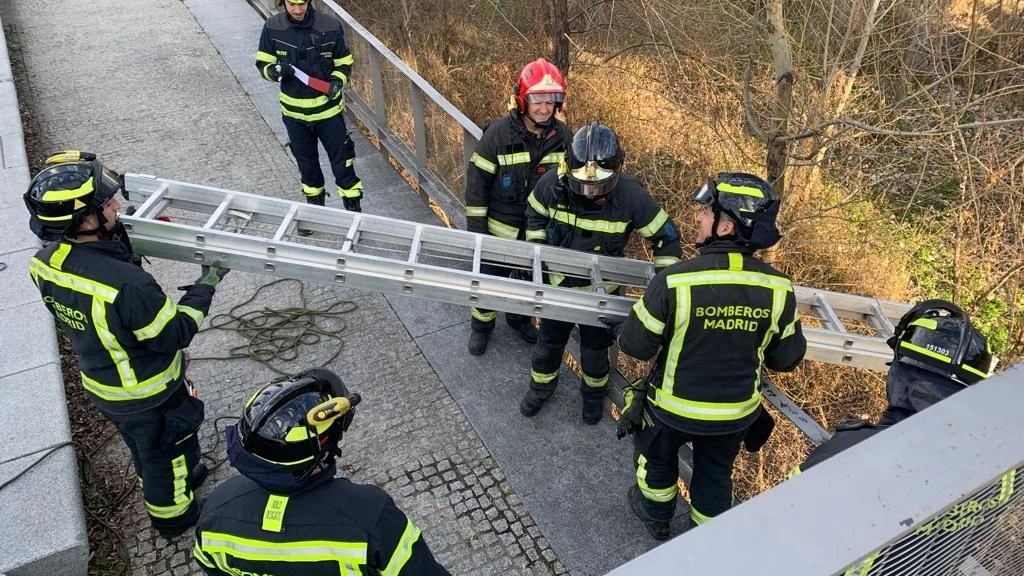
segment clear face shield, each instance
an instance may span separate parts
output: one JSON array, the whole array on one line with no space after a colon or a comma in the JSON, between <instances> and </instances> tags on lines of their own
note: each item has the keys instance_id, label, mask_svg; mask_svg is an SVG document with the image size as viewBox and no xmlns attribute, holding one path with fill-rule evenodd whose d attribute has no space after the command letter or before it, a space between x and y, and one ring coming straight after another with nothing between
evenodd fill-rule
<instances>
[{"instance_id":1,"label":"clear face shield","mask_svg":"<svg viewBox=\"0 0 1024 576\"><path fill-rule=\"evenodd\" d=\"M600 167L597 162L589 161L581 167L569 171L570 187L573 193L592 199L603 197L610 193L617 183L618 172Z\"/></svg>"},{"instance_id":2,"label":"clear face shield","mask_svg":"<svg viewBox=\"0 0 1024 576\"><path fill-rule=\"evenodd\" d=\"M691 197L693 201L701 205L711 205L714 201L714 196L715 188L714 183L711 179L707 179L703 186L692 194Z\"/></svg>"},{"instance_id":3,"label":"clear face shield","mask_svg":"<svg viewBox=\"0 0 1024 576\"><path fill-rule=\"evenodd\" d=\"M525 99L527 104L540 104L544 103L555 104L563 104L565 96L564 93L559 93L528 93Z\"/></svg>"}]
</instances>

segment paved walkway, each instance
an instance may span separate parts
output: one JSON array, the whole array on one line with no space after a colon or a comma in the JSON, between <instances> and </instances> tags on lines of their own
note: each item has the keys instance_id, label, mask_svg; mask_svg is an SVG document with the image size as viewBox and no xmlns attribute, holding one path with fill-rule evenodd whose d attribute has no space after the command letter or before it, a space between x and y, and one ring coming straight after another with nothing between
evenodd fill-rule
<instances>
[{"instance_id":1,"label":"paved walkway","mask_svg":"<svg viewBox=\"0 0 1024 576\"><path fill-rule=\"evenodd\" d=\"M325 307L337 301L351 301L355 308L341 320L326 321L342 338L307 347L295 369L319 365L340 350L330 365L365 400L343 444L342 472L356 481L375 483L391 493L422 530L439 560L455 574L602 574L653 546L624 503L631 476L629 443L615 441L609 418L594 428L579 424L578 379L564 369L561 390L536 419L523 419L516 408L529 374L529 350L508 327L498 326L487 355L475 359L465 352L469 312L466 308L311 284L301 291L295 281L273 284L265 277L234 272L219 287L211 316L258 297L243 308L296 306ZM23 51L29 93L18 95L39 117L45 149L72 147L98 152L112 168L298 200L297 170L284 145L283 130L276 109L276 87L259 79L252 61L261 21L243 0L150 0L142 10L120 2L85 3L74 0L0 1L0 13ZM246 397L275 374L256 362L197 360L188 369L207 404L208 420L202 431L203 446L211 448L226 423L218 418L237 415ZM366 185L366 212L436 224L434 216L367 140L357 133L357 170ZM139 494L126 527L134 574L201 574L189 559L190 536L167 546L149 528ZM221 355L242 340L234 333L208 330L189 348L192 358ZM197 266L157 260L147 267L167 289L193 281ZM235 472L225 465L211 476L201 493ZM125 460L128 452L118 443L111 443ZM214 456L224 458L222 442Z\"/></svg>"}]
</instances>

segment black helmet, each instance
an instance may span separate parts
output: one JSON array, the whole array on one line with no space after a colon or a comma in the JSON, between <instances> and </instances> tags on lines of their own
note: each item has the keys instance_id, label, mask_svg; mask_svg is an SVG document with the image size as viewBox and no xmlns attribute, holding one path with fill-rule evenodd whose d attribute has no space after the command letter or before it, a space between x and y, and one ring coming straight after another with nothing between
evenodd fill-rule
<instances>
[{"instance_id":1,"label":"black helmet","mask_svg":"<svg viewBox=\"0 0 1024 576\"><path fill-rule=\"evenodd\" d=\"M609 127L595 121L575 131L567 158L568 168L568 186L573 193L593 199L605 196L615 188L624 158L624 153L620 147L616 133Z\"/></svg>"},{"instance_id":2,"label":"black helmet","mask_svg":"<svg viewBox=\"0 0 1024 576\"><path fill-rule=\"evenodd\" d=\"M916 305L902 317L895 327L895 335L888 340L897 361L942 375L965 386L975 383L988 377L995 367L994 359L985 337L974 329L966 314L956 304L943 300L927 300Z\"/></svg>"},{"instance_id":3,"label":"black helmet","mask_svg":"<svg viewBox=\"0 0 1024 576\"><path fill-rule=\"evenodd\" d=\"M304 478L317 468L326 469L339 450L338 443L354 418L354 407L360 399L358 394L350 394L338 376L329 370L316 368L291 378L279 378L258 390L246 403L238 428L242 446L248 452L266 461L292 470L297 477Z\"/></svg>"},{"instance_id":4,"label":"black helmet","mask_svg":"<svg viewBox=\"0 0 1024 576\"><path fill-rule=\"evenodd\" d=\"M710 205L714 211L715 219L712 229L712 240L717 239L714 233L717 228L719 215L724 212L736 223L736 242L758 249L768 248L776 244L781 238L776 222L779 206L778 198L770 185L759 177L745 173L722 172L714 178L708 178L703 186L692 195L693 200L702 205Z\"/></svg>"},{"instance_id":5,"label":"black helmet","mask_svg":"<svg viewBox=\"0 0 1024 576\"><path fill-rule=\"evenodd\" d=\"M30 228L40 239L47 241L54 241L72 235L88 214L96 213L101 216L101 226L105 223L102 218L102 206L124 187L122 177L114 171L105 168L94 154L72 151L67 151L50 156L46 161L47 166L34 177L23 197L30 214Z\"/></svg>"}]
</instances>

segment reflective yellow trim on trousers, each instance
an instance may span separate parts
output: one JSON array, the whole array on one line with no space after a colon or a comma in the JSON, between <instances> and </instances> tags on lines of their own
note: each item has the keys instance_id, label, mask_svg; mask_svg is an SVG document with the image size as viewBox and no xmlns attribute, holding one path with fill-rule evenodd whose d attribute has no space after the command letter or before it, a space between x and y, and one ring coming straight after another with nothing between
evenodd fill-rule
<instances>
[{"instance_id":1,"label":"reflective yellow trim on trousers","mask_svg":"<svg viewBox=\"0 0 1024 576\"><path fill-rule=\"evenodd\" d=\"M466 217L486 217L488 214L488 206L470 206L466 205Z\"/></svg>"},{"instance_id":2,"label":"reflective yellow trim on trousers","mask_svg":"<svg viewBox=\"0 0 1024 576\"><path fill-rule=\"evenodd\" d=\"M655 395L652 401L655 405L668 412L688 419L708 421L728 421L741 419L753 413L760 405L760 391L754 390L751 398L742 402L722 403L703 402L684 399L668 394L659 388L654 388Z\"/></svg>"},{"instance_id":3,"label":"reflective yellow trim on trousers","mask_svg":"<svg viewBox=\"0 0 1024 576\"><path fill-rule=\"evenodd\" d=\"M83 387L91 393L105 400L114 402L119 401L127 401L143 399L163 392L170 383L177 381L181 374L182 360L182 353L178 351L167 368L150 378L141 382L133 382L134 386L109 386L100 383L83 372L81 376Z\"/></svg>"},{"instance_id":4,"label":"reflective yellow trim on trousers","mask_svg":"<svg viewBox=\"0 0 1024 576\"><path fill-rule=\"evenodd\" d=\"M205 552L213 554L224 554L239 558L256 561L287 562L310 562L333 561L341 563L367 564L367 543L321 540L300 541L280 543L239 537L223 533L211 532L201 532L201 549Z\"/></svg>"},{"instance_id":5,"label":"reflective yellow trim on trousers","mask_svg":"<svg viewBox=\"0 0 1024 576\"><path fill-rule=\"evenodd\" d=\"M662 228L669 218L668 214L663 209L659 209L659 211L651 221L651 222L638 230L643 236L649 238Z\"/></svg>"},{"instance_id":6,"label":"reflective yellow trim on trousers","mask_svg":"<svg viewBox=\"0 0 1024 576\"><path fill-rule=\"evenodd\" d=\"M691 502L690 511L690 518L694 525L698 526L708 521L713 518L711 516L707 516L700 512L695 508L693 507Z\"/></svg>"},{"instance_id":7,"label":"reflective yellow trim on trousers","mask_svg":"<svg viewBox=\"0 0 1024 576\"><path fill-rule=\"evenodd\" d=\"M343 198L361 198L362 196L363 185L361 181L356 183L356 184L349 188L343 188L339 186L337 190L339 195ZM351 159L349 162L352 163Z\"/></svg>"},{"instance_id":8,"label":"reflective yellow trim on trousers","mask_svg":"<svg viewBox=\"0 0 1024 576\"><path fill-rule=\"evenodd\" d=\"M470 159L470 163L477 167L479 169L490 174L495 174L497 170L497 165L476 153L474 153Z\"/></svg>"},{"instance_id":9,"label":"reflective yellow trim on trousers","mask_svg":"<svg viewBox=\"0 0 1024 576\"><path fill-rule=\"evenodd\" d=\"M676 497L678 493L678 487L674 481L671 486L664 488L654 488L648 485L646 479L648 471L646 467L647 460L643 454L639 454L637 461L636 476L637 484L644 498L651 501L661 503L672 502Z\"/></svg>"},{"instance_id":10,"label":"reflective yellow trim on trousers","mask_svg":"<svg viewBox=\"0 0 1024 576\"><path fill-rule=\"evenodd\" d=\"M175 504L170 506L160 506L145 502L149 516L165 519L178 517L184 515L188 510L193 500L193 495L188 486L188 471L185 456L181 455L172 460L171 465L173 476L173 497Z\"/></svg>"},{"instance_id":11,"label":"reflective yellow trim on trousers","mask_svg":"<svg viewBox=\"0 0 1024 576\"><path fill-rule=\"evenodd\" d=\"M475 307L471 307L471 313L472 317L479 321L487 323L493 322L496 318L497 314L497 311L484 312L479 309Z\"/></svg>"},{"instance_id":12,"label":"reflective yellow trim on trousers","mask_svg":"<svg viewBox=\"0 0 1024 576\"><path fill-rule=\"evenodd\" d=\"M321 186L314 186L305 184L301 184L301 190L303 194L308 197L315 197L325 193L325 187Z\"/></svg>"},{"instance_id":13,"label":"reflective yellow trim on trousers","mask_svg":"<svg viewBox=\"0 0 1024 576\"><path fill-rule=\"evenodd\" d=\"M136 338L141 341L153 338L159 334L167 324L170 321L176 316L176 312L175 306L169 297L165 297L165 302L150 324L133 332Z\"/></svg>"},{"instance_id":14,"label":"reflective yellow trim on trousers","mask_svg":"<svg viewBox=\"0 0 1024 576\"><path fill-rule=\"evenodd\" d=\"M538 384L549 384L557 378L559 374L559 370L549 373L541 373L531 369L531 377L534 382Z\"/></svg>"},{"instance_id":15,"label":"reflective yellow trim on trousers","mask_svg":"<svg viewBox=\"0 0 1024 576\"><path fill-rule=\"evenodd\" d=\"M401 571L411 556L413 546L420 536L420 530L407 519L407 525L386 567L381 573L382 576L397 576Z\"/></svg>"},{"instance_id":16,"label":"reflective yellow trim on trousers","mask_svg":"<svg viewBox=\"0 0 1024 576\"><path fill-rule=\"evenodd\" d=\"M493 235L501 238L514 240L518 237L519 229L500 222L492 218L488 218L487 222L489 233Z\"/></svg>"},{"instance_id":17,"label":"reflective yellow trim on trousers","mask_svg":"<svg viewBox=\"0 0 1024 576\"><path fill-rule=\"evenodd\" d=\"M497 155L498 165L505 166L521 164L529 164L531 159L529 152L517 152L519 153L507 154L501 154Z\"/></svg>"},{"instance_id":18,"label":"reflective yellow trim on trousers","mask_svg":"<svg viewBox=\"0 0 1024 576\"><path fill-rule=\"evenodd\" d=\"M587 386L591 388L602 388L606 387L609 379L608 375L598 378L593 377L583 372L582 377L583 383Z\"/></svg>"},{"instance_id":19,"label":"reflective yellow trim on trousers","mask_svg":"<svg viewBox=\"0 0 1024 576\"><path fill-rule=\"evenodd\" d=\"M646 308L642 299L636 302L632 308L637 318L648 331L656 335L660 336L664 334L665 323L654 317Z\"/></svg>"}]
</instances>

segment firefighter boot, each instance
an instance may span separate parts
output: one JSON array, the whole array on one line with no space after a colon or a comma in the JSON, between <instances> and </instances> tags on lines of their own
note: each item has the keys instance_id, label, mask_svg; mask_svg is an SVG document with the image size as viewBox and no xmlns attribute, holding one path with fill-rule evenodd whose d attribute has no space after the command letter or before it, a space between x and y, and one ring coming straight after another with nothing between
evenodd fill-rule
<instances>
[{"instance_id":1,"label":"firefighter boot","mask_svg":"<svg viewBox=\"0 0 1024 576\"><path fill-rule=\"evenodd\" d=\"M668 521L658 520L652 517L645 509L645 500L642 495L638 486L635 484L630 487L628 494L628 499L630 508L635 515L643 522L650 535L657 541L664 541L669 539L670 535L670 530Z\"/></svg>"},{"instance_id":2,"label":"firefighter boot","mask_svg":"<svg viewBox=\"0 0 1024 576\"><path fill-rule=\"evenodd\" d=\"M547 399L546 397L541 396L531 387L524 396L520 404L520 411L523 416L528 417L532 417L537 414Z\"/></svg>"},{"instance_id":3,"label":"firefighter boot","mask_svg":"<svg viewBox=\"0 0 1024 576\"><path fill-rule=\"evenodd\" d=\"M592 395L590 396L583 396L582 419L585 424L590 425L596 425L601 419L604 411L603 406L603 397Z\"/></svg>"},{"instance_id":4,"label":"firefighter boot","mask_svg":"<svg viewBox=\"0 0 1024 576\"><path fill-rule=\"evenodd\" d=\"M529 344L535 344L537 340L537 336L538 332L529 316L524 316L516 314L505 313L506 323L512 328L516 329L522 339Z\"/></svg>"},{"instance_id":5,"label":"firefighter boot","mask_svg":"<svg viewBox=\"0 0 1024 576\"><path fill-rule=\"evenodd\" d=\"M345 210L353 212L361 212L361 203L360 198L346 198L348 197L342 199Z\"/></svg>"},{"instance_id":6,"label":"firefighter boot","mask_svg":"<svg viewBox=\"0 0 1024 576\"><path fill-rule=\"evenodd\" d=\"M485 353L490 336L491 330L478 330L472 327L468 345L468 350L471 355L478 356Z\"/></svg>"},{"instance_id":7,"label":"firefighter boot","mask_svg":"<svg viewBox=\"0 0 1024 576\"><path fill-rule=\"evenodd\" d=\"M326 194L323 192L315 196L306 196L306 202L309 204L319 206L325 206ZM314 231L309 229L298 228L298 235L306 237L313 235Z\"/></svg>"},{"instance_id":8,"label":"firefighter boot","mask_svg":"<svg viewBox=\"0 0 1024 576\"><path fill-rule=\"evenodd\" d=\"M191 469L188 480L189 488L194 491L200 487L208 476L208 469L204 463L199 463Z\"/></svg>"}]
</instances>

